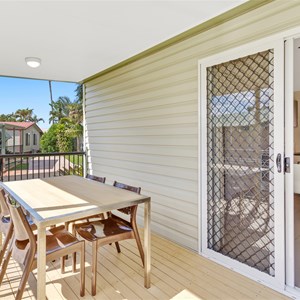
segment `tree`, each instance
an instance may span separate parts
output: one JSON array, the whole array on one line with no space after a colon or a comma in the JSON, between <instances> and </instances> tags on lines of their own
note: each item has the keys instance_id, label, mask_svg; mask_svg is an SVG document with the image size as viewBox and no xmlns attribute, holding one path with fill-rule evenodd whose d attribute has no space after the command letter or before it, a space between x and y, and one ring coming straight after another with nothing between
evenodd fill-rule
<instances>
[{"instance_id":1,"label":"tree","mask_svg":"<svg viewBox=\"0 0 300 300\"><path fill-rule=\"evenodd\" d=\"M40 143L41 147L41 151L44 153L54 152L58 152L59 150L58 144L57 141L57 124L54 124L42 135Z\"/></svg>"},{"instance_id":2,"label":"tree","mask_svg":"<svg viewBox=\"0 0 300 300\"><path fill-rule=\"evenodd\" d=\"M68 124L60 123L58 124L57 125L57 144L60 152L70 152L74 150L73 143L73 138L68 131Z\"/></svg>"},{"instance_id":3,"label":"tree","mask_svg":"<svg viewBox=\"0 0 300 300\"><path fill-rule=\"evenodd\" d=\"M81 123L80 122L76 122L70 118L65 118L60 121L65 125L66 134L71 138L74 139L76 139L76 150L79 151L80 151L80 138L83 134L83 127Z\"/></svg>"},{"instance_id":4,"label":"tree","mask_svg":"<svg viewBox=\"0 0 300 300\"><path fill-rule=\"evenodd\" d=\"M74 139L78 134L77 130L82 130L75 127L73 123L66 118L61 120L60 123L54 124L50 127L48 131L44 133L41 139L41 150L43 153L56 152L69 152L74 151Z\"/></svg>"},{"instance_id":5,"label":"tree","mask_svg":"<svg viewBox=\"0 0 300 300\"><path fill-rule=\"evenodd\" d=\"M75 98L76 102L82 104L83 102L83 85L79 84L78 84L75 90L76 97Z\"/></svg>"},{"instance_id":6,"label":"tree","mask_svg":"<svg viewBox=\"0 0 300 300\"><path fill-rule=\"evenodd\" d=\"M25 108L27 109L20 109L16 110L16 112L9 114L1 114L0 117L0 121L11 121L16 122L14 121L21 122L33 122L37 123L41 121L44 122L44 119L42 118L38 118L37 115L33 114L33 109Z\"/></svg>"},{"instance_id":7,"label":"tree","mask_svg":"<svg viewBox=\"0 0 300 300\"><path fill-rule=\"evenodd\" d=\"M68 116L71 121L76 124L82 124L83 120L83 109L82 104L78 103L72 103L68 105L69 110L69 114Z\"/></svg>"},{"instance_id":8,"label":"tree","mask_svg":"<svg viewBox=\"0 0 300 300\"><path fill-rule=\"evenodd\" d=\"M15 113L16 120L19 122L33 122L37 123L41 121L45 122L43 118L39 118L34 114L33 113L33 109L25 108L27 109L18 109Z\"/></svg>"},{"instance_id":9,"label":"tree","mask_svg":"<svg viewBox=\"0 0 300 300\"><path fill-rule=\"evenodd\" d=\"M50 115L49 122L53 124L55 123L59 123L59 122L62 118L69 117L69 105L73 103L69 98L69 97L64 96L60 96L57 100L58 101L52 101L50 104L51 109L50 111Z\"/></svg>"},{"instance_id":10,"label":"tree","mask_svg":"<svg viewBox=\"0 0 300 300\"><path fill-rule=\"evenodd\" d=\"M63 152L75 150L73 141L76 139L76 148L79 152L80 148L80 137L82 137L83 132L83 128L82 124L83 120L83 90L82 85L78 84L74 92L75 92L76 96L74 101L71 101L69 97L64 96L60 96L56 101L51 101L50 105L51 109L49 115L50 115L49 122L53 124L50 128L54 125L59 125L55 127L57 139L56 140L52 139L53 143L57 145L52 147L60 150L59 151ZM47 132L43 135L47 137L43 138L48 140L47 136Z\"/></svg>"},{"instance_id":11,"label":"tree","mask_svg":"<svg viewBox=\"0 0 300 300\"><path fill-rule=\"evenodd\" d=\"M0 114L0 121L5 122L9 121L12 122L16 121L16 117L15 117L14 113L10 113L12 114Z\"/></svg>"}]
</instances>

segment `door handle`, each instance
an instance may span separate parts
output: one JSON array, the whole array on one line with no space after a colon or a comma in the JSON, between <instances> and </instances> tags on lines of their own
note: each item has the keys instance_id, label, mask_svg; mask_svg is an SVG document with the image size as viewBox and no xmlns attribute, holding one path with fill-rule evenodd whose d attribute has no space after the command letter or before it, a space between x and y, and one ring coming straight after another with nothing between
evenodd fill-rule
<instances>
[{"instance_id":1,"label":"door handle","mask_svg":"<svg viewBox=\"0 0 300 300\"><path fill-rule=\"evenodd\" d=\"M277 156L276 160L276 164L278 173L281 173L282 171L281 155L280 153L279 153Z\"/></svg>"}]
</instances>

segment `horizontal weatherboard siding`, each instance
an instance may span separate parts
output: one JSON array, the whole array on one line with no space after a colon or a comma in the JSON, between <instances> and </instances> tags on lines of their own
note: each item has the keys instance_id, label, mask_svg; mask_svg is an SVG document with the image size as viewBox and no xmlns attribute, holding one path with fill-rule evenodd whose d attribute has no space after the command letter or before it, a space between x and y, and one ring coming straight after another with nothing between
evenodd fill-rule
<instances>
[{"instance_id":1,"label":"horizontal weatherboard siding","mask_svg":"<svg viewBox=\"0 0 300 300\"><path fill-rule=\"evenodd\" d=\"M300 1L274 1L253 11L177 43L159 51L85 82L85 135L89 172L101 176L106 176L108 185L115 180L142 187L142 193L152 197L152 230L191 249L198 250L200 231L198 227L200 211L198 195L199 176L198 163L198 84L198 61L206 57L292 27L300 25ZM142 224L143 211L138 209L138 222Z\"/></svg>"}]
</instances>

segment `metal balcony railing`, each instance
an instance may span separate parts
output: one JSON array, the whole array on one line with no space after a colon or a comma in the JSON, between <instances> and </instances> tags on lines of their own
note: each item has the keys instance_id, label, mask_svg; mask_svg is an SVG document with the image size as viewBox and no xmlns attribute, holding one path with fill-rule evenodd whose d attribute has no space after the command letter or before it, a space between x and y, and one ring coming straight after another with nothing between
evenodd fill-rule
<instances>
[{"instance_id":1,"label":"metal balcony railing","mask_svg":"<svg viewBox=\"0 0 300 300\"><path fill-rule=\"evenodd\" d=\"M10 154L0 155L0 181L12 181L28 179L49 177L75 174L73 175L83 176L84 172L84 160L85 152L67 152L63 153L48 153L26 154Z\"/></svg>"}]
</instances>

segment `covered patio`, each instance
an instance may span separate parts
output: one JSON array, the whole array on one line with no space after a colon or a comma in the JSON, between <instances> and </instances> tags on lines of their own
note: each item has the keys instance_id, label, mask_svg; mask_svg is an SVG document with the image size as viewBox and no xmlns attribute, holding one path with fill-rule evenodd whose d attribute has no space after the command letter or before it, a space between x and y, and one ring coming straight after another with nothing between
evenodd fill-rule
<instances>
[{"instance_id":1,"label":"covered patio","mask_svg":"<svg viewBox=\"0 0 300 300\"><path fill-rule=\"evenodd\" d=\"M265 260L276 269L266 268L262 277L269 280L263 281L253 275L261 271L254 266L242 260L240 269L203 253L206 234L203 223L209 211L203 211L202 193L210 183L200 181L204 168L200 163L202 155L201 144L204 139L200 135L199 60L242 45L300 26L300 3L278 0L246 1L233 1L164 1L148 1L144 4L133 1L102 1L86 1L36 2L24 1L20 4L5 2L0 4L0 18L11 32L3 43L4 59L0 62L3 66L0 75L5 76L76 82L83 84L84 125L84 144L82 164L79 172L73 174L83 176L87 174L106 177L105 184L112 185L117 181L142 188L142 193L151 198L151 286L147 289L144 285L144 274L135 240L121 241L122 252L118 254L113 246L100 247L97 272L97 295L91 296L91 272L92 250L90 245L86 242L86 283L85 296L81 298L79 292L80 272L73 273L70 256L66 263L66 272L61 274L59 259L46 265L46 292L48 299L229 299L288 299L292 294L284 293L287 282L285 274L278 274L283 263L274 258L274 239L269 243ZM0 299L15 299L23 269L11 258L6 274L0 289ZM23 299L36 299L37 283L33 279L23 295ZM41 68L29 69L23 59L32 56L41 62ZM53 177L71 175L60 167L66 163L59 159L57 168L53 168ZM28 172L30 166L40 174L39 158L36 164L27 165L26 179L35 178L34 172ZM139 208L137 220L142 237L144 216ZM217 228L216 233L220 241L224 243L223 229ZM231 216L234 221L232 227L237 228L243 220ZM83 38L75 48L73 42L78 36ZM217 212L212 219L227 217ZM49 156L47 174L51 177ZM284 247L280 247L281 257L285 256ZM273 231L274 222L266 219L270 226ZM44 275L45 264L39 267ZM223 222L218 220L213 230ZM37 36L26 34L33 31ZM246 201L239 209L247 206ZM11 48L21 50L13 52ZM242 250L247 251L248 244Z\"/></svg>"}]
</instances>

